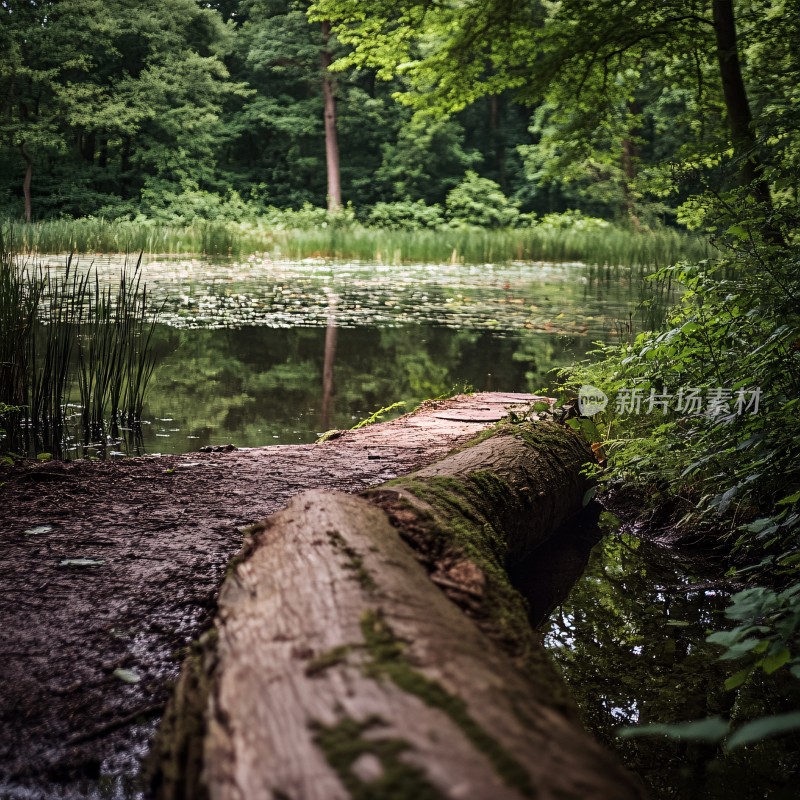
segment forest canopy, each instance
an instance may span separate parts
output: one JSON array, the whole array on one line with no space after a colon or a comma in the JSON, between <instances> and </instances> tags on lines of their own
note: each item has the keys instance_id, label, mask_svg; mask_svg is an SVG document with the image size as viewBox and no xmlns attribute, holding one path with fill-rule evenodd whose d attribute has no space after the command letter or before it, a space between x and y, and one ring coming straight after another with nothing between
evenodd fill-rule
<instances>
[{"instance_id":1,"label":"forest canopy","mask_svg":"<svg viewBox=\"0 0 800 800\"><path fill-rule=\"evenodd\" d=\"M481 2L244 0L238 2L58 0L51 2L3 0L0 7L0 215L38 219L56 216L152 217L163 220L245 218L275 207L325 206L331 190L330 129L326 130L326 88L334 115L341 203L351 203L365 221L376 203L406 203L401 216L422 227L435 225L450 193L471 173L494 183L517 211L540 214L574 207L590 214L647 225L676 222L681 203L700 190L728 188L735 173L756 187L765 162L796 166L799 74L793 47L799 39L797 3L680 0ZM513 214L500 215L502 224L520 222ZM793 191L774 179L773 192Z\"/></svg>"}]
</instances>

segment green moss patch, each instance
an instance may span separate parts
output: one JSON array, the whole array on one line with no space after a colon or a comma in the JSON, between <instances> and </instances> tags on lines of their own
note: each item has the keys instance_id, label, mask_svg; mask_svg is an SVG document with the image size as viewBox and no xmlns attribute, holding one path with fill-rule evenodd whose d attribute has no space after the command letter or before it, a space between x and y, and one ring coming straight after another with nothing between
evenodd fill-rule
<instances>
[{"instance_id":1,"label":"green moss patch","mask_svg":"<svg viewBox=\"0 0 800 800\"><path fill-rule=\"evenodd\" d=\"M399 757L412 747L402 739L365 737L364 733L385 724L380 718L374 716L361 723L347 717L332 727L313 722L314 739L354 800L442 800L443 796L435 786L428 781L423 771L417 767L403 762ZM365 781L357 775L353 768L357 761L365 754L371 754L379 760L383 773L371 781Z\"/></svg>"},{"instance_id":2,"label":"green moss patch","mask_svg":"<svg viewBox=\"0 0 800 800\"><path fill-rule=\"evenodd\" d=\"M346 557L345 568L352 570L356 579L363 588L370 591L376 589L376 584L372 576L364 565L362 556L351 546L348 544L338 531L330 530L326 533L334 547Z\"/></svg>"},{"instance_id":3,"label":"green moss patch","mask_svg":"<svg viewBox=\"0 0 800 800\"><path fill-rule=\"evenodd\" d=\"M310 677L321 673L330 668L346 661L348 655L351 649L350 645L341 645L330 650L313 659L307 666L305 670L305 674Z\"/></svg>"},{"instance_id":4,"label":"green moss patch","mask_svg":"<svg viewBox=\"0 0 800 800\"><path fill-rule=\"evenodd\" d=\"M405 656L403 644L398 640L380 612L371 610L363 615L361 624L362 631L370 659L365 666L366 674L376 679L387 677L404 692L415 695L430 707L441 710L460 728L470 742L489 759L497 774L508 786L517 790L527 797L533 797L535 793L528 774L522 766L502 745L473 719L464 700L451 694L438 683L413 668Z\"/></svg>"}]
</instances>

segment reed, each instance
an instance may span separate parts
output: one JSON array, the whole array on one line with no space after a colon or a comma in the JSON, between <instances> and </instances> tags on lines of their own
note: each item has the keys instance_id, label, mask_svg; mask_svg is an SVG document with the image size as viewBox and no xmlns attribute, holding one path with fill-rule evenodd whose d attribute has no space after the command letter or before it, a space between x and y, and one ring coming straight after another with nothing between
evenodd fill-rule
<instances>
[{"instance_id":1,"label":"reed","mask_svg":"<svg viewBox=\"0 0 800 800\"><path fill-rule=\"evenodd\" d=\"M419 263L500 263L512 261L581 261L592 264L653 267L658 268L682 260L696 261L713 255L706 240L682 231L666 228L639 233L613 226L598 229L552 228L545 225L505 230L453 229L411 231L390 231L356 225L341 226L334 224L303 229L286 229L265 221L240 223L222 221L172 225L150 222L113 221L91 218L87 219L42 221L28 225L11 223L14 241L20 250L42 253L123 253L141 251L150 254L200 254L237 257L263 251L275 258L297 259L314 258L371 261L386 264Z\"/></svg>"},{"instance_id":2,"label":"reed","mask_svg":"<svg viewBox=\"0 0 800 800\"><path fill-rule=\"evenodd\" d=\"M76 259L67 257L63 270L50 269L31 259L14 254L7 239L0 238L0 406L13 408L6 427L7 449L63 454L67 438L72 435L70 407L78 405L81 424L80 437L86 445L109 432L116 437L118 425L136 426L141 419L143 401L154 367L151 339L157 316L149 307L147 289L141 282L140 259L131 270L124 268L115 286L101 286L95 271L81 269Z\"/></svg>"}]
</instances>

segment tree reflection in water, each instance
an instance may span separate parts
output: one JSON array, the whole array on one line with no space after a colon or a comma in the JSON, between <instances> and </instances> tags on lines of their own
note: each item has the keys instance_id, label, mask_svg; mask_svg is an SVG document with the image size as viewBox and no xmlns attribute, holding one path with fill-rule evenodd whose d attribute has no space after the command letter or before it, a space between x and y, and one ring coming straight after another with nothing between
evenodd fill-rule
<instances>
[{"instance_id":1,"label":"tree reflection in water","mask_svg":"<svg viewBox=\"0 0 800 800\"><path fill-rule=\"evenodd\" d=\"M722 582L710 580L670 551L626 534L607 534L593 549L585 573L540 628L546 644L573 691L586 726L602 741L618 750L628 765L642 777L654 798L679 798L683 800L739 800L750 798L797 798L800 774L800 744L797 737L783 735L725 755L716 746L655 736L620 739L614 734L617 726L690 720L717 715L730 718L736 725L762 714L795 709L799 698L786 696L790 688L779 673L750 681L736 691L724 691L723 682L736 668L718 660L718 648L704 642L709 629L725 626L721 615L729 593Z\"/></svg>"}]
</instances>

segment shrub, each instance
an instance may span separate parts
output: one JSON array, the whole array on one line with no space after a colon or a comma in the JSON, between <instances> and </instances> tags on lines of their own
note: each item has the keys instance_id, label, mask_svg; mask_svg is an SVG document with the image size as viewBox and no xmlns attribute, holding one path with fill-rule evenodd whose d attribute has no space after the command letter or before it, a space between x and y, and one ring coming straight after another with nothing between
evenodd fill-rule
<instances>
[{"instance_id":1,"label":"shrub","mask_svg":"<svg viewBox=\"0 0 800 800\"><path fill-rule=\"evenodd\" d=\"M611 227L611 223L607 220L585 215L578 209L569 209L563 212L546 214L540 220L535 220L533 224L540 227L557 230L578 230L582 231L601 230Z\"/></svg>"},{"instance_id":2,"label":"shrub","mask_svg":"<svg viewBox=\"0 0 800 800\"><path fill-rule=\"evenodd\" d=\"M326 208L314 206L306 201L299 209L279 209L271 206L263 215L262 220L268 227L278 230L311 230L319 228L337 228L346 229L352 227L355 223L355 213L351 204L331 214Z\"/></svg>"},{"instance_id":3,"label":"shrub","mask_svg":"<svg viewBox=\"0 0 800 800\"><path fill-rule=\"evenodd\" d=\"M388 203L380 201L370 208L366 215L365 221L368 226L389 230L410 230L433 229L441 227L445 222L441 206L437 204L428 205L422 200L413 201L405 200Z\"/></svg>"},{"instance_id":4,"label":"shrub","mask_svg":"<svg viewBox=\"0 0 800 800\"><path fill-rule=\"evenodd\" d=\"M487 228L512 227L519 217L519 211L513 203L502 191L499 185L493 181L479 176L473 171L468 171L461 183L449 192L446 201L447 217L452 223Z\"/></svg>"}]
</instances>

